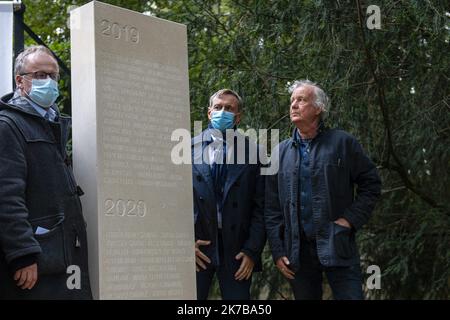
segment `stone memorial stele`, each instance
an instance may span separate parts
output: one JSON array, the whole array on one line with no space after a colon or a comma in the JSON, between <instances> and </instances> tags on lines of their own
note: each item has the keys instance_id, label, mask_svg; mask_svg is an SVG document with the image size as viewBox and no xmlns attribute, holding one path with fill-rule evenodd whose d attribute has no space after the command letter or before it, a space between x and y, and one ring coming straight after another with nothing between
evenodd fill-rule
<instances>
[{"instance_id":1,"label":"stone memorial stele","mask_svg":"<svg viewBox=\"0 0 450 320\"><path fill-rule=\"evenodd\" d=\"M196 299L193 211L192 177L190 165L174 165L171 159L171 133L178 128L190 129L190 117L186 26L95 1L71 11L71 60L73 160L76 179L85 193L81 198L88 231L89 265L92 290L95 299Z\"/></svg>"}]
</instances>

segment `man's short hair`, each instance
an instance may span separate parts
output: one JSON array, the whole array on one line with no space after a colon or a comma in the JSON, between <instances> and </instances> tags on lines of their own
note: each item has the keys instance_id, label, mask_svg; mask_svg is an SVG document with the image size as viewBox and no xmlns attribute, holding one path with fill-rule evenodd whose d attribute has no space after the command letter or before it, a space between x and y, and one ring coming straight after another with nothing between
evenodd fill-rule
<instances>
[{"instance_id":1,"label":"man's short hair","mask_svg":"<svg viewBox=\"0 0 450 320\"><path fill-rule=\"evenodd\" d=\"M36 53L42 53L47 54L57 61L53 54L47 47L40 45L35 45L28 47L25 49L16 57L15 62L14 74L16 75L20 75L24 72L26 59L27 59L29 55Z\"/></svg>"},{"instance_id":2,"label":"man's short hair","mask_svg":"<svg viewBox=\"0 0 450 320\"><path fill-rule=\"evenodd\" d=\"M213 105L213 101L215 98L219 98L223 96L224 95L233 95L238 101L238 111L241 112L243 108L243 101L241 97L240 97L238 93L230 89L221 89L213 94L209 99L209 103L208 108L211 108Z\"/></svg>"},{"instance_id":3,"label":"man's short hair","mask_svg":"<svg viewBox=\"0 0 450 320\"><path fill-rule=\"evenodd\" d=\"M330 100L329 98L322 88L316 83L306 79L307 80L303 79L299 80L295 80L291 86L290 84L288 91L292 94L294 90L295 90L300 87L305 86L312 86L314 89L314 93L315 97L314 102L314 106L321 109L322 111L321 115L322 119L326 118L328 116L330 105Z\"/></svg>"}]
</instances>

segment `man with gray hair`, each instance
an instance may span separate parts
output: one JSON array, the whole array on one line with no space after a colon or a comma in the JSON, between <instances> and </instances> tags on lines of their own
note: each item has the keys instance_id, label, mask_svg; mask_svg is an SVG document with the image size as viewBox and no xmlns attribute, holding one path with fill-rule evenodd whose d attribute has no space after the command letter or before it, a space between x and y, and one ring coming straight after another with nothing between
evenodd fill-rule
<instances>
[{"instance_id":1,"label":"man with gray hair","mask_svg":"<svg viewBox=\"0 0 450 320\"><path fill-rule=\"evenodd\" d=\"M322 274L326 274L335 299L363 299L359 254L356 247L355 234L369 220L375 204L380 195L381 183L375 166L364 153L356 138L344 131L324 128L323 119L329 111L329 99L323 90L316 84L307 80L295 81L291 88L290 119L295 126L292 137L280 143L272 156L272 161L279 161L279 172L266 178L265 219L267 235L274 260L278 269L289 281L296 299L322 299ZM357 186L355 198L354 191L355 184Z\"/></svg>"},{"instance_id":2,"label":"man with gray hair","mask_svg":"<svg viewBox=\"0 0 450 320\"><path fill-rule=\"evenodd\" d=\"M15 70L16 92L5 95L0 101L0 299L91 299L87 259L86 225L82 213L79 196L83 193L74 180L69 158L66 151L70 118L60 115L55 102L59 94L58 88L59 70L57 62L50 50L43 46L33 46L24 50L15 60ZM75 274L67 273L70 265L77 266ZM68 278L73 275L73 282Z\"/></svg>"}]
</instances>

